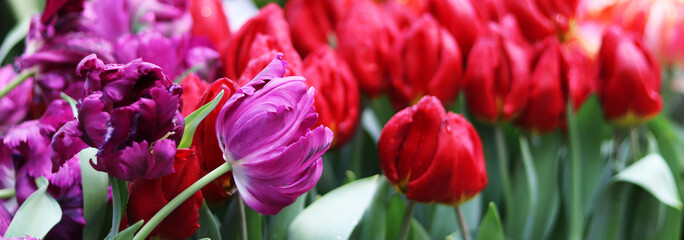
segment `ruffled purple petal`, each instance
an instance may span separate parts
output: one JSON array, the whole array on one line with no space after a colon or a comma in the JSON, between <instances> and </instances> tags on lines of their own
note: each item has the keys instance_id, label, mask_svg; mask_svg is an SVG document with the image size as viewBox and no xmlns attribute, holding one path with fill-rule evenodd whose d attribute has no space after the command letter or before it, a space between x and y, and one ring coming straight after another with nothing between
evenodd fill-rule
<instances>
[{"instance_id":1,"label":"ruffled purple petal","mask_svg":"<svg viewBox=\"0 0 684 240\"><path fill-rule=\"evenodd\" d=\"M54 129L58 129L65 124L65 123L74 119L73 113L70 105L64 100L54 100L48 107L45 113L41 116L40 120L40 124L47 125L45 126L50 126Z\"/></svg>"},{"instance_id":2,"label":"ruffled purple petal","mask_svg":"<svg viewBox=\"0 0 684 240\"><path fill-rule=\"evenodd\" d=\"M104 142L108 132L108 124L110 117L109 113L107 111L107 106L101 99L102 94L98 92L90 95L85 98L80 102L78 119L81 124L81 128L83 132L83 140L92 147L100 147Z\"/></svg>"},{"instance_id":3,"label":"ruffled purple petal","mask_svg":"<svg viewBox=\"0 0 684 240\"><path fill-rule=\"evenodd\" d=\"M87 148L89 146L81 139L82 133L78 128L78 120L73 120L68 122L58 130L53 137L51 143L52 150L50 155L52 160L52 171L55 172L59 170L59 167L72 158L83 149Z\"/></svg>"}]
</instances>

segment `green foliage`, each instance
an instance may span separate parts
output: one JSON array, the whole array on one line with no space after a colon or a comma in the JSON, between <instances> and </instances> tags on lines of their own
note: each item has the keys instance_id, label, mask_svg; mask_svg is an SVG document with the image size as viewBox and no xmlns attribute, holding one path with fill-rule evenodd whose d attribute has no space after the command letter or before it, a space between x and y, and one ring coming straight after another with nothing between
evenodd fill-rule
<instances>
[{"instance_id":1,"label":"green foliage","mask_svg":"<svg viewBox=\"0 0 684 240\"><path fill-rule=\"evenodd\" d=\"M44 176L36 179L37 190L30 195L18 209L6 231L3 237L12 238L22 238L26 236L42 239L62 218L62 210L60 206L54 198L50 194L46 192L49 184L48 180Z\"/></svg>"}]
</instances>

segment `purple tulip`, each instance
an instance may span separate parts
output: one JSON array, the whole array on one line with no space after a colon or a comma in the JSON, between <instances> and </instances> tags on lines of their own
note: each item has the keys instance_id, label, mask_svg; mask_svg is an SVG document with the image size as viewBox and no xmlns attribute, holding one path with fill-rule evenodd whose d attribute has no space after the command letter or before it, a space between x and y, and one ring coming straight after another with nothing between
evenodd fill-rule
<instances>
[{"instance_id":1,"label":"purple tulip","mask_svg":"<svg viewBox=\"0 0 684 240\"><path fill-rule=\"evenodd\" d=\"M284 77L287 63L282 60L282 54L278 54L270 64L250 82L235 93L224 105L216 121L216 133L225 158L232 166L233 177L239 192L246 204L262 214L276 214L285 207L291 204L302 194L314 187L322 173L322 155L330 147L333 137L332 131L324 126L319 126L311 130L317 119L317 114L314 110L314 88L308 88L303 77Z\"/></svg>"},{"instance_id":2,"label":"purple tulip","mask_svg":"<svg viewBox=\"0 0 684 240\"><path fill-rule=\"evenodd\" d=\"M175 152L183 132L184 120L178 109L182 87L171 82L158 66L137 59L127 64L112 64L106 65L93 54L82 60L77 69L78 74L86 77L86 90L89 95L80 101L78 107L78 118L67 123L56 133L52 140L53 156L53 172L82 149L88 147L98 148L97 163L90 162L96 170L107 172L118 178L130 181L141 178L154 179L173 172L173 164Z\"/></svg>"},{"instance_id":3,"label":"purple tulip","mask_svg":"<svg viewBox=\"0 0 684 240\"><path fill-rule=\"evenodd\" d=\"M31 100L31 95L32 79L27 79L27 80L12 90L4 97L0 98L0 112L4 115L0 120L0 133L8 130L13 125L19 122L24 118L28 111L28 106ZM14 71L12 65L7 65L7 66L0 68L0 89L4 89L17 75Z\"/></svg>"}]
</instances>

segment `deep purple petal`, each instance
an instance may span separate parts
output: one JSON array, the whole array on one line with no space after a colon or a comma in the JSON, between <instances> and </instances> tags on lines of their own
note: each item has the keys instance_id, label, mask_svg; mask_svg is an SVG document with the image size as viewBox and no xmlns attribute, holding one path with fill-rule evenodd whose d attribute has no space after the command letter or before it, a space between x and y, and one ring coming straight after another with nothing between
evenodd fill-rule
<instances>
[{"instance_id":1,"label":"deep purple petal","mask_svg":"<svg viewBox=\"0 0 684 240\"><path fill-rule=\"evenodd\" d=\"M98 92L90 95L85 98L80 102L78 119L81 124L81 128L83 132L83 140L91 146L98 148L103 144L108 132L108 124L110 117L109 113L107 112L106 105L101 99L102 94Z\"/></svg>"},{"instance_id":2,"label":"deep purple petal","mask_svg":"<svg viewBox=\"0 0 684 240\"><path fill-rule=\"evenodd\" d=\"M57 133L53 137L51 143L52 150L50 155L52 160L52 171L55 172L59 170L59 167L69 160L82 150L89 146L81 140L82 133L78 128L78 120L74 120L67 123L59 129Z\"/></svg>"},{"instance_id":3,"label":"deep purple petal","mask_svg":"<svg viewBox=\"0 0 684 240\"><path fill-rule=\"evenodd\" d=\"M27 79L26 81L11 91L4 97L0 99L0 112L4 115L0 119L0 132L3 132L13 125L21 121L25 116L28 111L28 106L31 99L31 93L32 79ZM9 65L4 67L0 68L0 89L4 89L17 75L11 66Z\"/></svg>"},{"instance_id":4,"label":"deep purple petal","mask_svg":"<svg viewBox=\"0 0 684 240\"><path fill-rule=\"evenodd\" d=\"M64 100L56 100L51 103L48 107L46 111L40 119L40 123L44 125L52 126L54 129L58 129L68 121L74 120L73 112L70 105Z\"/></svg>"}]
</instances>

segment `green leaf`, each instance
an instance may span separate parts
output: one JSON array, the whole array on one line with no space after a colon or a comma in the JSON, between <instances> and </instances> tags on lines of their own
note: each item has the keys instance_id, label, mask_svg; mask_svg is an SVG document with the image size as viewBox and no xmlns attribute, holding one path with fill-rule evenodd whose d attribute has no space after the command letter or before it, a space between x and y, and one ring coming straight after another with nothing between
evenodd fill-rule
<instances>
[{"instance_id":1,"label":"green leaf","mask_svg":"<svg viewBox=\"0 0 684 240\"><path fill-rule=\"evenodd\" d=\"M247 224L247 233L248 239L263 239L262 235L264 215L263 215L244 204Z\"/></svg>"},{"instance_id":2,"label":"green leaf","mask_svg":"<svg viewBox=\"0 0 684 240\"><path fill-rule=\"evenodd\" d=\"M490 202L488 210L483 219L478 230L477 240L504 240L504 235L503 230L500 218L496 205L492 202Z\"/></svg>"},{"instance_id":3,"label":"green leaf","mask_svg":"<svg viewBox=\"0 0 684 240\"><path fill-rule=\"evenodd\" d=\"M531 145L530 152L531 150L530 160L534 166L537 181L535 182L536 190L536 203L531 208L531 212L527 219L525 228L523 233L524 239L546 239L551 233L551 231L557 220L560 207L560 197L558 175L559 177L559 160L558 156L562 146L562 137L559 131L558 131L540 136L533 136L530 141Z\"/></svg>"},{"instance_id":4,"label":"green leaf","mask_svg":"<svg viewBox=\"0 0 684 240\"><path fill-rule=\"evenodd\" d=\"M200 237L208 237L215 240L222 240L219 230L219 223L211 211L204 200L200 209L200 214L199 221L200 227L194 234Z\"/></svg>"},{"instance_id":5,"label":"green leaf","mask_svg":"<svg viewBox=\"0 0 684 240\"><path fill-rule=\"evenodd\" d=\"M409 234L409 239L416 240L431 240L430 236L422 225L416 219L412 218L411 220Z\"/></svg>"},{"instance_id":6,"label":"green leaf","mask_svg":"<svg viewBox=\"0 0 684 240\"><path fill-rule=\"evenodd\" d=\"M314 239L347 239L361 219L364 213L368 208L373 200L373 196L379 185L379 174L375 176L364 178L342 186L326 194L314 202L300 213L293 221L289 229L288 238L301 240Z\"/></svg>"},{"instance_id":7,"label":"green leaf","mask_svg":"<svg viewBox=\"0 0 684 240\"><path fill-rule=\"evenodd\" d=\"M299 197L295 203L285 208L278 214L270 218L268 239L273 240L283 240L287 239L287 232L291 222L293 221L293 219L303 211L305 204L307 198L308 192Z\"/></svg>"},{"instance_id":8,"label":"green leaf","mask_svg":"<svg viewBox=\"0 0 684 240\"><path fill-rule=\"evenodd\" d=\"M681 209L682 205L680 196L675 183L671 170L660 154L650 154L631 165L620 172L614 177L614 181L622 181L632 183L643 188L665 204L677 209Z\"/></svg>"},{"instance_id":9,"label":"green leaf","mask_svg":"<svg viewBox=\"0 0 684 240\"><path fill-rule=\"evenodd\" d=\"M399 195L399 193L395 193L391 198L387 207L387 213L386 222L387 220L386 229L386 239L398 239L403 217L404 212L406 207L406 204Z\"/></svg>"},{"instance_id":10,"label":"green leaf","mask_svg":"<svg viewBox=\"0 0 684 240\"><path fill-rule=\"evenodd\" d=\"M31 19L32 18L28 17L23 19L8 32L4 40L0 46L0 63L3 63L5 59L12 49L12 48L25 39L29 30Z\"/></svg>"},{"instance_id":11,"label":"green leaf","mask_svg":"<svg viewBox=\"0 0 684 240\"><path fill-rule=\"evenodd\" d=\"M48 180L44 176L35 180L38 189L29 196L19 208L6 231L4 237L11 238L23 238L27 235L36 238L42 239L62 218L62 212L61 208L55 199L51 195L46 192L49 184Z\"/></svg>"},{"instance_id":12,"label":"green leaf","mask_svg":"<svg viewBox=\"0 0 684 240\"><path fill-rule=\"evenodd\" d=\"M361 123L362 125L364 130L369 134L376 144L377 144L383 127L380 124L378 119L375 114L371 108L367 108L362 112Z\"/></svg>"},{"instance_id":13,"label":"green leaf","mask_svg":"<svg viewBox=\"0 0 684 240\"><path fill-rule=\"evenodd\" d=\"M144 220L139 220L139 221L125 229L115 236L114 240L127 240L132 239L135 233L143 226Z\"/></svg>"},{"instance_id":14,"label":"green leaf","mask_svg":"<svg viewBox=\"0 0 684 240\"><path fill-rule=\"evenodd\" d=\"M360 227L360 239L371 239L380 240L385 239L387 222L387 206L389 199L391 187L384 177L379 178L379 185L375 193L371 204L364 215Z\"/></svg>"},{"instance_id":15,"label":"green leaf","mask_svg":"<svg viewBox=\"0 0 684 240\"><path fill-rule=\"evenodd\" d=\"M61 98L65 100L70 106L74 117L77 118L78 116L77 101L69 96L63 92L60 93Z\"/></svg>"},{"instance_id":16,"label":"green leaf","mask_svg":"<svg viewBox=\"0 0 684 240\"><path fill-rule=\"evenodd\" d=\"M119 228L121 220L123 217L127 205L128 197L128 185L126 181L110 176L110 184L112 191L113 212L112 221L112 226L110 232L105 239L113 239L119 232Z\"/></svg>"},{"instance_id":17,"label":"green leaf","mask_svg":"<svg viewBox=\"0 0 684 240\"><path fill-rule=\"evenodd\" d=\"M673 174L678 189L680 189L679 195L682 196L681 189L681 175L682 163L684 163L684 152L682 146L682 140L676 127L672 122L661 114L649 123L649 127L656 139L660 153L667 162ZM654 239L681 239L682 223L682 216L683 212L677 209L667 208L662 220L664 222L656 232Z\"/></svg>"},{"instance_id":18,"label":"green leaf","mask_svg":"<svg viewBox=\"0 0 684 240\"><path fill-rule=\"evenodd\" d=\"M189 115L185 119L185 127L183 136L179 145L178 146L179 149L184 148L188 148L191 146L193 137L197 127L202 120L217 106L219 101L223 97L224 91L222 90L212 101L204 105Z\"/></svg>"},{"instance_id":19,"label":"green leaf","mask_svg":"<svg viewBox=\"0 0 684 240\"><path fill-rule=\"evenodd\" d=\"M83 212L86 223L83 233L83 239L95 239L100 238L101 229L104 222L104 217L102 214L106 208L108 191L108 176L105 172L96 171L90 164L89 160L96 157L97 149L93 148L87 148L80 151L79 154L81 171L83 198L84 203Z\"/></svg>"}]
</instances>

